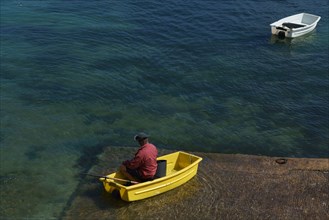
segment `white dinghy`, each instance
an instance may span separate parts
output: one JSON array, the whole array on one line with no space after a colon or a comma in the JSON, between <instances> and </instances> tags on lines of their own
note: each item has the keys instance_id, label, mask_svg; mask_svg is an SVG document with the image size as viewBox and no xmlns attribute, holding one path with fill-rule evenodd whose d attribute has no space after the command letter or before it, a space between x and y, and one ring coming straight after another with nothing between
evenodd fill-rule
<instances>
[{"instance_id":1,"label":"white dinghy","mask_svg":"<svg viewBox=\"0 0 329 220\"><path fill-rule=\"evenodd\" d=\"M306 34L314 30L318 22L321 18L320 16L310 14L306 13L301 13L299 14L293 15L279 20L271 24L270 23L271 29L271 31L273 35L278 35L278 37L283 39L283 38L287 37L288 38L293 38L301 36Z\"/></svg>"}]
</instances>

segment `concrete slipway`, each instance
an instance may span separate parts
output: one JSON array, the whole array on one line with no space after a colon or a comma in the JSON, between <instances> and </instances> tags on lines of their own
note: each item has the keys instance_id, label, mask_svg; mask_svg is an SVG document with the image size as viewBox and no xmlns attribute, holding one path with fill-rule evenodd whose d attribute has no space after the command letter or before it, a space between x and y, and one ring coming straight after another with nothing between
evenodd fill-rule
<instances>
[{"instance_id":1,"label":"concrete slipway","mask_svg":"<svg viewBox=\"0 0 329 220\"><path fill-rule=\"evenodd\" d=\"M329 219L329 159L291 158L283 158L287 160L276 160L280 158L261 156L220 154L192 152L197 155L203 157L197 176L184 185L171 191L145 200L129 203L114 198L103 190L101 183L95 178L85 176L72 196L61 216L64 220L73 219L231 219ZM122 161L133 156L137 148L117 147L108 147L98 156L96 164L90 169L88 173L103 175L115 171ZM173 151L160 149L158 154L162 155Z\"/></svg>"}]
</instances>

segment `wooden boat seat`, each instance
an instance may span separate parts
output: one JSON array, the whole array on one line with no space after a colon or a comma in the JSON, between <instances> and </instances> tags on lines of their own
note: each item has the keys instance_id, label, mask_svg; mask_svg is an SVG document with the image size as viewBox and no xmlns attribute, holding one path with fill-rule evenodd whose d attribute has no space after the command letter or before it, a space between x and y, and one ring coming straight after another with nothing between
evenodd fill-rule
<instances>
[{"instance_id":1,"label":"wooden boat seat","mask_svg":"<svg viewBox=\"0 0 329 220\"><path fill-rule=\"evenodd\" d=\"M306 26L306 25L299 24L293 23L288 23L290 22L286 23L282 23L282 25L291 29L294 28L298 28Z\"/></svg>"}]
</instances>

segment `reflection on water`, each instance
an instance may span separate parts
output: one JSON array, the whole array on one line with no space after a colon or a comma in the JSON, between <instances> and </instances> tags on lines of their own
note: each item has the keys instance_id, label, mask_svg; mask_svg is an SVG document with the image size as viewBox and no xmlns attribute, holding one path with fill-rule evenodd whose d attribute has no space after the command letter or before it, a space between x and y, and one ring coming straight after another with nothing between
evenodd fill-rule
<instances>
[{"instance_id":1,"label":"reflection on water","mask_svg":"<svg viewBox=\"0 0 329 220\"><path fill-rule=\"evenodd\" d=\"M309 33L308 33L305 35L295 38L282 38L277 35L274 35L272 34L269 40L270 43L272 44L276 44L276 43L280 44L285 44L290 46L291 45L298 44L313 43L316 38L316 29Z\"/></svg>"},{"instance_id":2,"label":"reflection on water","mask_svg":"<svg viewBox=\"0 0 329 220\"><path fill-rule=\"evenodd\" d=\"M269 40L270 43L273 44L278 43L282 43L290 45L292 40L292 38L280 38L279 36L275 35L272 34Z\"/></svg>"}]
</instances>

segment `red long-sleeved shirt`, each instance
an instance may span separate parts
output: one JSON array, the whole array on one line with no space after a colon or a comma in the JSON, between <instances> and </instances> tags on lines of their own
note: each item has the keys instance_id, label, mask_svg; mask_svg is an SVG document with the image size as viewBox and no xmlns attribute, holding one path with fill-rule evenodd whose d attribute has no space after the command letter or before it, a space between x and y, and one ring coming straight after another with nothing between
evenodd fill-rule
<instances>
[{"instance_id":1,"label":"red long-sleeved shirt","mask_svg":"<svg viewBox=\"0 0 329 220\"><path fill-rule=\"evenodd\" d=\"M158 152L156 148L153 144L149 143L147 143L139 148L139 149L132 160L128 160L123 162L123 165L130 169L136 169L139 173L144 179L153 178L156 172L157 168L157 156Z\"/></svg>"}]
</instances>

